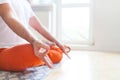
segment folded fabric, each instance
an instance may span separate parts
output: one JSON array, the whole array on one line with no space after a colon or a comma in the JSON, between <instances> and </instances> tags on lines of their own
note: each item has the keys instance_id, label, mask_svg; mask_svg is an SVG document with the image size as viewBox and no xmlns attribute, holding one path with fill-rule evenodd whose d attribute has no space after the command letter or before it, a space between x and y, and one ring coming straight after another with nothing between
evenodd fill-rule
<instances>
[{"instance_id":1,"label":"folded fabric","mask_svg":"<svg viewBox=\"0 0 120 80\"><path fill-rule=\"evenodd\" d=\"M33 48L31 44L20 44L22 45L17 45L13 47L9 48L1 48L0 51L0 70L15 71L21 71L27 69L25 68L30 68L36 66L40 66L45 65L44 61L43 61L39 58L34 55L34 53ZM48 54L48 55L54 64L57 63L59 63L62 59L63 55L61 50L56 46L51 46L49 51Z\"/></svg>"}]
</instances>

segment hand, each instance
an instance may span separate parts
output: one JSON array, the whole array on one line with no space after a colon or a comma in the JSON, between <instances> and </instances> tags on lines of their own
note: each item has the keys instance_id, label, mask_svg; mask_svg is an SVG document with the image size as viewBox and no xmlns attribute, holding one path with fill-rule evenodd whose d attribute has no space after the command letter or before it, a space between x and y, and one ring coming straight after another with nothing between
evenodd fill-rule
<instances>
[{"instance_id":1,"label":"hand","mask_svg":"<svg viewBox=\"0 0 120 80\"><path fill-rule=\"evenodd\" d=\"M71 48L69 46L60 44L58 46L66 56L70 59L70 56L68 54L71 50ZM57 45L53 42L44 42L50 46L54 46Z\"/></svg>"},{"instance_id":2,"label":"hand","mask_svg":"<svg viewBox=\"0 0 120 80\"><path fill-rule=\"evenodd\" d=\"M70 56L68 54L71 50L71 48L69 46L65 45L63 45L59 43L57 46L61 49L66 56L70 59Z\"/></svg>"},{"instance_id":3,"label":"hand","mask_svg":"<svg viewBox=\"0 0 120 80\"><path fill-rule=\"evenodd\" d=\"M45 44L42 43L38 41L34 41L32 44L33 46L35 55L44 61L49 68L53 68L53 64L49 57L47 56L49 55L47 55L50 48L49 45Z\"/></svg>"},{"instance_id":4,"label":"hand","mask_svg":"<svg viewBox=\"0 0 120 80\"><path fill-rule=\"evenodd\" d=\"M69 46L65 45L59 47L68 58L71 59L69 55L68 54L71 50L71 48Z\"/></svg>"}]
</instances>

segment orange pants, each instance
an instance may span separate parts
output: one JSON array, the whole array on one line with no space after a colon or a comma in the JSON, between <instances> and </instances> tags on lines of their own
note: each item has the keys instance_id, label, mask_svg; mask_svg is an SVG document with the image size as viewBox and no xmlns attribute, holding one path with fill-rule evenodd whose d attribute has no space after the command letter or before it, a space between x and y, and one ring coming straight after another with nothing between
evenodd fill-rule
<instances>
[{"instance_id":1,"label":"orange pants","mask_svg":"<svg viewBox=\"0 0 120 80\"><path fill-rule=\"evenodd\" d=\"M44 65L45 63L39 58L34 55L33 49L31 44L21 44L23 45L19 45L9 48L0 48L0 70L15 71L21 71L26 69L27 68L33 67L36 66ZM58 47L54 46L51 46L50 51L49 49L48 55L54 64L55 63L59 63L61 61L63 54L62 56L62 52Z\"/></svg>"}]
</instances>

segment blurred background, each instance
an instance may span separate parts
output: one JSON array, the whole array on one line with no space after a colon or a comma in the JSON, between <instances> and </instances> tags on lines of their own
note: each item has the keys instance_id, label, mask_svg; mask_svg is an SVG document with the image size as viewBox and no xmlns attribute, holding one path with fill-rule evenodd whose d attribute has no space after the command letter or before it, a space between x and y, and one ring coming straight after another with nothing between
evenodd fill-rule
<instances>
[{"instance_id":1,"label":"blurred background","mask_svg":"<svg viewBox=\"0 0 120 80\"><path fill-rule=\"evenodd\" d=\"M120 1L118 0L113 1L111 0L30 0L32 8L40 19L41 21L56 38L64 43L68 44L75 50L88 50L103 51L120 52L120 35L119 37L120 31L120 25L119 20L120 22L120 17L119 13L120 13L119 9L120 5L119 6Z\"/></svg>"}]
</instances>

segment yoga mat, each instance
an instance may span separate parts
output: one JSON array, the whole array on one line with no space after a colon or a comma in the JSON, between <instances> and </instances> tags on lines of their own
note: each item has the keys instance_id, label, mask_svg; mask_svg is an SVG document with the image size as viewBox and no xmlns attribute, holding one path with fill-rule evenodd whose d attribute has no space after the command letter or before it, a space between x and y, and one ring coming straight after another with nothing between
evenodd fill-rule
<instances>
[{"instance_id":1,"label":"yoga mat","mask_svg":"<svg viewBox=\"0 0 120 80\"><path fill-rule=\"evenodd\" d=\"M54 64L54 68L52 69L50 69L46 66L41 66L37 67L29 68L26 70L22 72L12 72L4 71L0 71L0 80L45 80L45 78L49 75L52 70L54 70L55 67L56 69L59 65L60 66L61 63L57 64Z\"/></svg>"}]
</instances>

